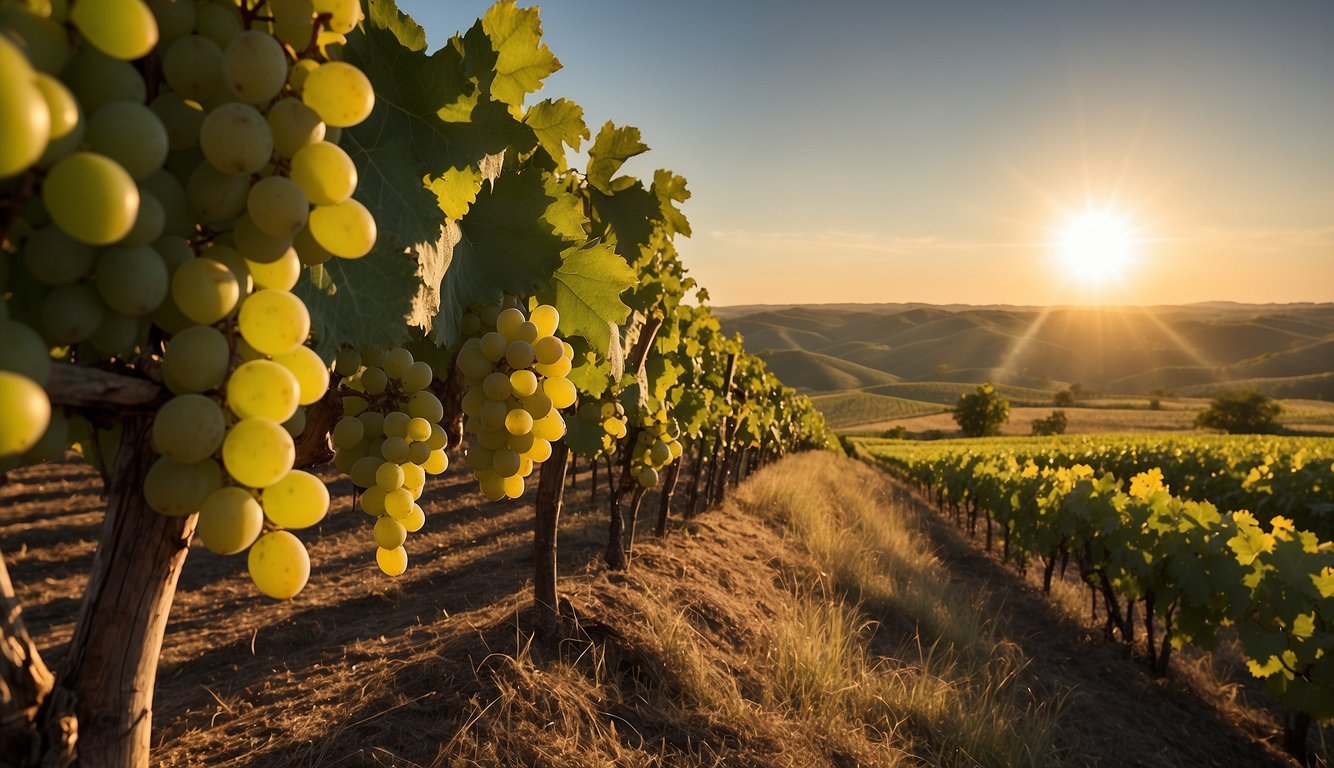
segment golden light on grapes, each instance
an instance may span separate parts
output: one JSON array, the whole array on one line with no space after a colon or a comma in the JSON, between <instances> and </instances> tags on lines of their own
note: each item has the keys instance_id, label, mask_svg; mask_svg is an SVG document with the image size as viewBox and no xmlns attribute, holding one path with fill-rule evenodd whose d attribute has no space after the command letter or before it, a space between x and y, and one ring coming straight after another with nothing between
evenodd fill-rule
<instances>
[{"instance_id":1,"label":"golden light on grapes","mask_svg":"<svg viewBox=\"0 0 1334 768\"><path fill-rule=\"evenodd\" d=\"M1135 242L1135 230L1126 218L1110 211L1090 210L1072 216L1058 234L1055 243L1056 256L1070 277L1087 284L1098 285L1120 278L1133 261Z\"/></svg>"}]
</instances>

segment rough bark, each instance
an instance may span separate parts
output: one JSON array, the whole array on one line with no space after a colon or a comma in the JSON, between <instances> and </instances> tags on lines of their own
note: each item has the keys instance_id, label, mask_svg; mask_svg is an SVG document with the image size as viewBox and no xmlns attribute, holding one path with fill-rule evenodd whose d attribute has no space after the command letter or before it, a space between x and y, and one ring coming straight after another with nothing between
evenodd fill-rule
<instances>
[{"instance_id":1,"label":"rough bark","mask_svg":"<svg viewBox=\"0 0 1334 768\"><path fill-rule=\"evenodd\" d=\"M44 726L59 723L69 715L64 709L72 702L79 727L77 747L80 765L119 768L143 768L149 764L152 704L159 654L170 607L195 525L195 516L176 518L159 515L146 506L142 491L144 477L154 457L148 448L149 415L135 415L125 421L101 537L75 630L58 674L55 692L47 700L41 716Z\"/></svg>"},{"instance_id":2,"label":"rough bark","mask_svg":"<svg viewBox=\"0 0 1334 768\"><path fill-rule=\"evenodd\" d=\"M53 688L54 678L44 663L22 620L21 609L4 561L0 555L0 755L12 756L16 764L35 764L41 752L41 739L34 724L39 708Z\"/></svg>"},{"instance_id":3,"label":"rough bark","mask_svg":"<svg viewBox=\"0 0 1334 768\"><path fill-rule=\"evenodd\" d=\"M568 447L564 441L556 441L552 447L552 455L542 464L536 498L536 512L534 532L534 606L537 611L539 627L548 630L553 629L559 624L557 581L557 540L559 519L563 505L564 479L570 456Z\"/></svg>"}]
</instances>

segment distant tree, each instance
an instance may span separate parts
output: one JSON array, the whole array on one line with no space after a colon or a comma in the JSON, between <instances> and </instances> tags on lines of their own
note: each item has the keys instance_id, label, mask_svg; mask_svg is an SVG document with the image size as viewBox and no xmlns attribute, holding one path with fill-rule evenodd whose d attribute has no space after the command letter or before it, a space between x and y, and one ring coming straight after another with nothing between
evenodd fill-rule
<instances>
[{"instance_id":1,"label":"distant tree","mask_svg":"<svg viewBox=\"0 0 1334 768\"><path fill-rule=\"evenodd\" d=\"M1069 389L1074 399L1077 400L1082 399L1090 393L1083 384L1077 382L1070 385Z\"/></svg>"},{"instance_id":2,"label":"distant tree","mask_svg":"<svg viewBox=\"0 0 1334 768\"><path fill-rule=\"evenodd\" d=\"M1260 391L1249 390L1236 392L1226 392L1215 395L1209 407L1196 417L1197 426L1223 430L1229 433L1263 433L1276 431L1277 426L1276 419L1282 410L1281 405Z\"/></svg>"},{"instance_id":3,"label":"distant tree","mask_svg":"<svg viewBox=\"0 0 1334 768\"><path fill-rule=\"evenodd\" d=\"M1061 410L1053 410L1048 417L1033 420L1031 427L1031 434L1035 436L1041 436L1060 435L1065 433L1068 422L1065 412Z\"/></svg>"},{"instance_id":4,"label":"distant tree","mask_svg":"<svg viewBox=\"0 0 1334 768\"><path fill-rule=\"evenodd\" d=\"M1162 407L1160 398L1154 397L1148 401L1148 408L1151 410L1161 410Z\"/></svg>"},{"instance_id":5,"label":"distant tree","mask_svg":"<svg viewBox=\"0 0 1334 768\"><path fill-rule=\"evenodd\" d=\"M1053 404L1057 406L1066 407L1071 407L1075 405L1075 397L1073 392L1068 388L1057 391L1053 398Z\"/></svg>"},{"instance_id":6,"label":"distant tree","mask_svg":"<svg viewBox=\"0 0 1334 768\"><path fill-rule=\"evenodd\" d=\"M964 434L970 437L993 436L999 434L1001 426L1009 420L1009 402L997 392L992 384L988 382L978 387L976 392L961 395L955 407L953 417Z\"/></svg>"},{"instance_id":7,"label":"distant tree","mask_svg":"<svg viewBox=\"0 0 1334 768\"><path fill-rule=\"evenodd\" d=\"M881 433L881 437L887 439L903 439L906 433L906 428L902 425L898 425Z\"/></svg>"}]
</instances>

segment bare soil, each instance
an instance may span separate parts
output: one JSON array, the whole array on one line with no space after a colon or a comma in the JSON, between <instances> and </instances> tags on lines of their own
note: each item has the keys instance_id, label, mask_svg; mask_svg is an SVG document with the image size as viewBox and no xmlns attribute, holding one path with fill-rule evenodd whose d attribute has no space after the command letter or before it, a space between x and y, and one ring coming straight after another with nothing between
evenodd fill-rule
<instances>
[{"instance_id":1,"label":"bare soil","mask_svg":"<svg viewBox=\"0 0 1334 768\"><path fill-rule=\"evenodd\" d=\"M605 542L606 511L589 500L588 474L581 472L560 529L562 592L590 630L591 644L546 650L521 629L530 624L532 511L527 502L486 503L459 468L431 481L423 500L428 526L409 538L410 570L396 580L377 571L369 521L350 507L351 485L328 466L319 471L334 493L333 513L316 529L302 534L314 563L309 586L295 600L279 603L257 595L246 576L244 557L219 557L195 544L186 563L163 648L155 699L154 764L167 766L684 765L793 766L868 765L852 734L814 733L767 712L740 719L683 702L662 652L635 607L656 596L687 606L689 620L708 648L708 663L728 671L744 696L763 686L750 659L762 657L772 606L803 558L766 521L726 508L677 527L665 544L645 535L657 507L651 495L640 517L641 540L628 573L607 572L597 560ZM949 526L930 524L928 544L954 565L955 578L970 584L1029 662L1023 673L1037 695L1063 702L1062 741L1071 766L1291 766L1275 748L1277 726L1264 708L1201 693L1183 682L1152 680L1135 660L1038 594L1031 584L976 549ZM30 627L48 664L56 666L69 640L101 520L100 478L84 465L68 462L23 469L0 488L0 543ZM919 500L885 480L894 503L917 505Z\"/></svg>"}]
</instances>

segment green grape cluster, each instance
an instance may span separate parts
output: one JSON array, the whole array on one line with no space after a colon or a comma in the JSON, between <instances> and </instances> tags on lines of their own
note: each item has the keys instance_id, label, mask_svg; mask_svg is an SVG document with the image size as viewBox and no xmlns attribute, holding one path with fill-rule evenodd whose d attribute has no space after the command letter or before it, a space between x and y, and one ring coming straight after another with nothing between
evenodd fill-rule
<instances>
[{"instance_id":1,"label":"green grape cluster","mask_svg":"<svg viewBox=\"0 0 1334 768\"><path fill-rule=\"evenodd\" d=\"M619 400L610 397L601 401L592 401L581 404L574 415L596 433L600 435L601 447L597 456L614 454L619 440L625 437L628 431L626 412Z\"/></svg>"},{"instance_id":2,"label":"green grape cluster","mask_svg":"<svg viewBox=\"0 0 1334 768\"><path fill-rule=\"evenodd\" d=\"M660 410L649 418L638 433L632 452L630 470L632 475L642 488L649 489L657 486L661 470L682 455L684 449L679 441L681 433L679 427L665 408Z\"/></svg>"},{"instance_id":3,"label":"green grape cluster","mask_svg":"<svg viewBox=\"0 0 1334 768\"><path fill-rule=\"evenodd\" d=\"M566 377L572 369L573 348L555 335L559 322L558 310L549 305L538 305L527 315L518 305L489 308L465 316L464 327L480 334L467 340L459 349L456 364L465 379L467 390L462 401L465 434L470 438L466 457L484 496L491 500L520 497L525 489L525 478L551 455L551 443L565 436L565 423L559 411L574 404L578 395L575 387Z\"/></svg>"},{"instance_id":4,"label":"green grape cluster","mask_svg":"<svg viewBox=\"0 0 1334 768\"><path fill-rule=\"evenodd\" d=\"M341 42L363 16L359 0L201 0L181 3L164 0L2 5L0 13L0 189L8 209L22 211L0 255L0 326L0 458L59 452L68 443L67 420L52 409L44 391L52 355L79 363L111 358L137 362L160 350L162 380L175 396L161 408L153 423L152 444L161 455L144 487L150 505L168 515L200 514L199 537L214 552L249 551L250 574L261 592L282 599L299 593L309 574L309 556L290 530L314 524L328 512L327 489L313 476L293 469L294 437L304 429L304 406L319 399L328 386L328 368L305 344L311 330L308 310L292 292L303 265L367 255L377 239L374 218L356 199L357 169L338 144L340 131L367 118L376 102L370 80L355 67L336 58ZM152 54L155 67L131 64Z\"/></svg>"},{"instance_id":5,"label":"green grape cluster","mask_svg":"<svg viewBox=\"0 0 1334 768\"><path fill-rule=\"evenodd\" d=\"M346 392L342 400L344 416L335 425L332 436L335 447L335 465L350 478L360 492L360 508L376 520L373 535L377 545L376 560L381 570L389 576L400 576L407 568L407 552L404 544L407 534L420 530L426 521L424 511L417 502L423 494L427 475L439 475L448 468L447 435L439 423L445 414L442 402L429 388L436 375L430 365L402 347L386 351L342 348L335 362L335 372L342 376L340 390Z\"/></svg>"}]
</instances>

